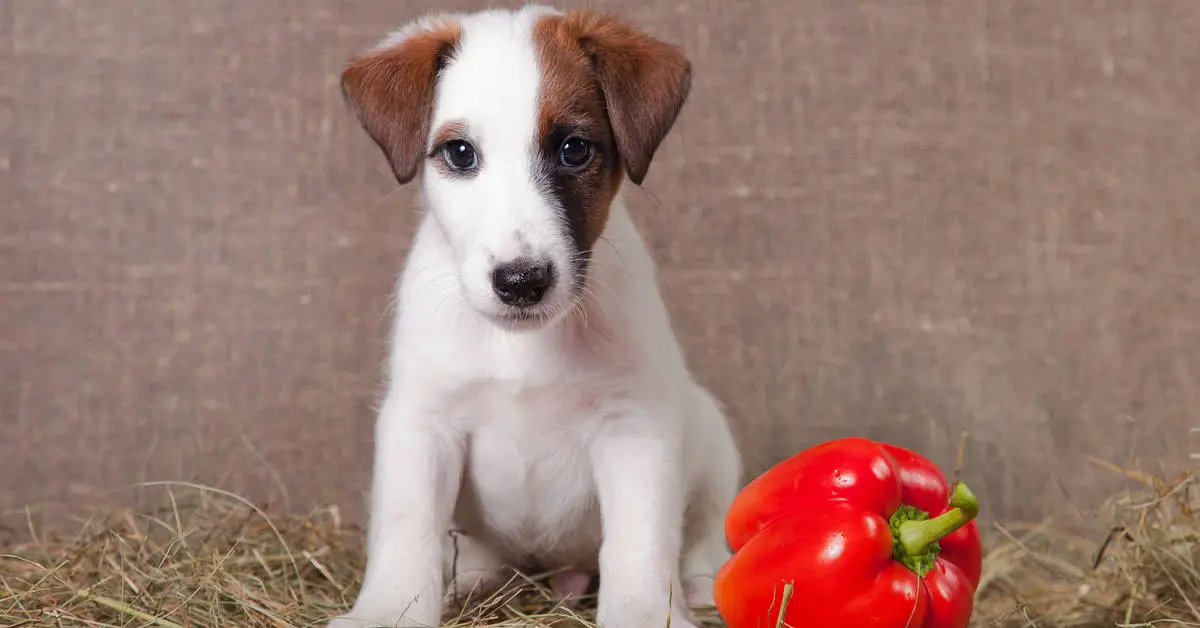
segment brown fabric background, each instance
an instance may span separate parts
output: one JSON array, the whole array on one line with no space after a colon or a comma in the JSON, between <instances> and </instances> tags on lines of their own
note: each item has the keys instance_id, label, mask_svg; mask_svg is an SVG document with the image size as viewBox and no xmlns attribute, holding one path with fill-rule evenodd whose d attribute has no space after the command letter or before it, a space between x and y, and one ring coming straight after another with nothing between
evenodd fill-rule
<instances>
[{"instance_id":1,"label":"brown fabric background","mask_svg":"<svg viewBox=\"0 0 1200 628\"><path fill-rule=\"evenodd\" d=\"M1200 261L1200 2L967 1L913 2L708 1L659 3L624 0L591 4L615 11L686 47L696 66L694 94L634 204L661 265L661 279L697 374L730 405L752 472L818 440L857 433L917 447L950 468L962 430L970 432L967 472L992 515L1014 520L1086 514L1121 481L1083 461L1086 454L1173 471L1188 458L1200 369L1197 266ZM423 10L480 6L456 1L180 0L0 0L0 191L0 508L80 497L143 479L193 479L299 508L333 502L357 516L367 479L390 292L414 223L413 188L397 190L381 157L341 102L335 83L345 58Z\"/></svg>"}]
</instances>

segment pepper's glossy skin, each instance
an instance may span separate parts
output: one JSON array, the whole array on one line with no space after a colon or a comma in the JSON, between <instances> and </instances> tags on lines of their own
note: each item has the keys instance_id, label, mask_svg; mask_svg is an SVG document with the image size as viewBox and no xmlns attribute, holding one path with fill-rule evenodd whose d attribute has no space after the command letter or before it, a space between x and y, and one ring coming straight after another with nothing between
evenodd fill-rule
<instances>
[{"instance_id":1,"label":"pepper's glossy skin","mask_svg":"<svg viewBox=\"0 0 1200 628\"><path fill-rule=\"evenodd\" d=\"M729 628L776 628L785 585L792 582L793 590L786 610L786 625L794 627L899 628L966 628L973 610L973 596L981 575L982 551L978 528L973 521L938 541L941 552L923 578L894 557L890 519L903 503L937 516L949 509L950 487L943 473L927 459L909 450L860 438L847 438L820 444L783 461L747 485L734 501L726 517L726 536L734 554L718 573L713 587L717 608Z\"/></svg>"}]
</instances>

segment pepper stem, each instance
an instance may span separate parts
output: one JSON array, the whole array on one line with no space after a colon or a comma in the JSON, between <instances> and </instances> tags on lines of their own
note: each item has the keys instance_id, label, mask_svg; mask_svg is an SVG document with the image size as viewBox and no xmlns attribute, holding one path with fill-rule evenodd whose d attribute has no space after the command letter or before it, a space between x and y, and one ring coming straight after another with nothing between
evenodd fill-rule
<instances>
[{"instance_id":1,"label":"pepper stem","mask_svg":"<svg viewBox=\"0 0 1200 628\"><path fill-rule=\"evenodd\" d=\"M965 484L958 482L953 488L949 504L951 509L935 518L928 518L928 514L905 505L893 516L891 523L894 539L894 556L923 577L932 567L940 548L938 541L966 525L978 515L979 507L977 498Z\"/></svg>"}]
</instances>

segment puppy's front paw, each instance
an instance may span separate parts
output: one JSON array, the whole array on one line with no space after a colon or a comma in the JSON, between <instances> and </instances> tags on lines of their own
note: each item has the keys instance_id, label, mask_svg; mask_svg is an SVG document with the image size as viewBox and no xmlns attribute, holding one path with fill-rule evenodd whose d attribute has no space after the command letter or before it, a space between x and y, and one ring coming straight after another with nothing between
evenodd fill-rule
<instances>
[{"instance_id":1,"label":"puppy's front paw","mask_svg":"<svg viewBox=\"0 0 1200 628\"><path fill-rule=\"evenodd\" d=\"M689 609L683 608L677 605L675 609L669 613L665 609L653 608L633 603L628 603L620 606L606 605L602 599L598 615L598 624L600 628L697 628Z\"/></svg>"},{"instance_id":2,"label":"puppy's front paw","mask_svg":"<svg viewBox=\"0 0 1200 628\"><path fill-rule=\"evenodd\" d=\"M371 622L361 620L348 616L339 616L330 621L327 625L327 628L375 628L378 626L385 626L388 624Z\"/></svg>"},{"instance_id":3,"label":"puppy's front paw","mask_svg":"<svg viewBox=\"0 0 1200 628\"><path fill-rule=\"evenodd\" d=\"M669 617L665 614L640 615L630 614L609 617L598 622L599 628L698 628L689 617L682 616L677 612Z\"/></svg>"},{"instance_id":4,"label":"puppy's front paw","mask_svg":"<svg viewBox=\"0 0 1200 628\"><path fill-rule=\"evenodd\" d=\"M376 624L359 620L348 616L341 616L333 619L327 624L327 628L374 628ZM378 624L382 626L387 624Z\"/></svg>"},{"instance_id":5,"label":"puppy's front paw","mask_svg":"<svg viewBox=\"0 0 1200 628\"><path fill-rule=\"evenodd\" d=\"M357 604L354 609L330 621L326 628L435 628L440 625L439 617L429 617L430 613L426 611L422 615L414 609L391 609L376 607L366 607Z\"/></svg>"},{"instance_id":6,"label":"puppy's front paw","mask_svg":"<svg viewBox=\"0 0 1200 628\"><path fill-rule=\"evenodd\" d=\"M364 620L355 615L347 614L347 615L334 618L327 626L327 628L436 628L437 624L423 624L413 623L406 619L402 621L398 619L393 620L379 619Z\"/></svg>"},{"instance_id":7,"label":"puppy's front paw","mask_svg":"<svg viewBox=\"0 0 1200 628\"><path fill-rule=\"evenodd\" d=\"M440 626L443 609L443 588L440 581L440 574L433 577L423 576L404 569L381 570L368 573L351 610L334 619L327 628L436 628Z\"/></svg>"}]
</instances>

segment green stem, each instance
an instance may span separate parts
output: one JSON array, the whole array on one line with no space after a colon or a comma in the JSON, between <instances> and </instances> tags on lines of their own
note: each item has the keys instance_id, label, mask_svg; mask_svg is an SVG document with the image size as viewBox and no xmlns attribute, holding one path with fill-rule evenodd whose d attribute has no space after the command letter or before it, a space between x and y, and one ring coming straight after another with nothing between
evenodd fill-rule
<instances>
[{"instance_id":1,"label":"green stem","mask_svg":"<svg viewBox=\"0 0 1200 628\"><path fill-rule=\"evenodd\" d=\"M958 530L978 516L979 506L977 498L965 484L958 482L953 488L949 504L952 509L930 520L927 513L905 505L892 517L891 525L894 538L894 556L922 577L931 569L940 549L938 541Z\"/></svg>"},{"instance_id":2,"label":"green stem","mask_svg":"<svg viewBox=\"0 0 1200 628\"><path fill-rule=\"evenodd\" d=\"M921 521L912 520L904 522L899 528L899 540L908 556L918 556L927 553L933 544L964 526L978 515L978 502L975 496L966 485L960 482L955 487L950 503L952 508L938 517Z\"/></svg>"}]
</instances>

